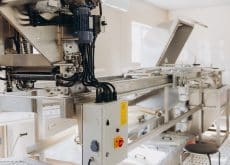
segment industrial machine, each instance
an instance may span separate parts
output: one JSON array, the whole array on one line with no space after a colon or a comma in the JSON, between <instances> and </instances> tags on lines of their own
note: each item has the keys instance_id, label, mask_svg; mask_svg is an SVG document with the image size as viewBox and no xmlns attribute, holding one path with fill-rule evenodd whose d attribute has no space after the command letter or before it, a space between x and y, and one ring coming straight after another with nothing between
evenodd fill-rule
<instances>
[{"instance_id":1,"label":"industrial machine","mask_svg":"<svg viewBox=\"0 0 230 165\"><path fill-rule=\"evenodd\" d=\"M3 73L1 79L6 84L6 91L0 94L0 107L5 111L20 111L20 102L12 106L12 100L17 98L27 104L25 110L36 114L35 121L36 143L28 148L27 153L33 155L39 154L40 160L45 161L44 150L71 136L75 136L76 145L80 145L82 157L81 164L113 165L120 163L128 157L128 153L132 153L135 148L147 141L151 141L162 133L172 128L180 132L191 132L196 135L200 134L204 131L225 112L228 117L228 88L222 84L222 71L215 68L207 68L196 65L175 65L177 58L194 28L194 24L179 20L173 24L170 39L156 67L129 71L123 76L96 78L94 62L95 56L95 42L103 27L107 25L102 16L102 5L100 0L34 0L12 1L2 0L0 8L1 15L0 20L0 68ZM74 118L78 127L77 132L72 121L64 127L61 120L52 121L46 125L44 117L44 111L51 115L54 109L60 111L59 115L63 118ZM220 135L220 130L218 126L217 131ZM214 93L218 93L217 98Z\"/></svg>"},{"instance_id":2,"label":"industrial machine","mask_svg":"<svg viewBox=\"0 0 230 165\"><path fill-rule=\"evenodd\" d=\"M83 164L90 164L91 161L100 164L105 164L109 161L116 163L121 161L126 157L128 133L127 128L127 103L117 101L117 93L114 85L106 81L99 81L95 76L94 70L95 44L96 40L102 29L106 24L102 17L102 6L101 1L95 0L77 0L72 1L66 0L62 1L50 0L40 1L24 1L19 3L16 1L7 2L2 0L1 12L2 32L1 39L4 44L0 61L1 71L4 71L5 76L0 79L6 82L6 92L26 91L36 89L36 81L51 81L55 83L54 88L44 92L35 92L34 97L40 93L53 95L59 95L70 98L71 102L65 101L63 106L68 106L67 111L75 111L74 101L75 95L79 93L85 93L89 91L95 92L95 104L90 106L84 105L85 110L81 112L83 116L83 132L81 129L82 138L79 139L83 145ZM40 119L37 130L41 132L46 128L41 117L37 118ZM93 129L98 131L98 137L96 135L89 136L90 132L88 131ZM44 134L38 134L38 142L48 137ZM108 128L114 128L114 130L108 129L106 133L103 123L106 117L106 123ZM41 112L43 113L45 104L41 103ZM66 117L68 112L61 114ZM34 105L38 107L38 100ZM98 120L102 122L95 125ZM37 32L38 36L34 36ZM118 118L111 118L114 116Z\"/></svg>"}]
</instances>

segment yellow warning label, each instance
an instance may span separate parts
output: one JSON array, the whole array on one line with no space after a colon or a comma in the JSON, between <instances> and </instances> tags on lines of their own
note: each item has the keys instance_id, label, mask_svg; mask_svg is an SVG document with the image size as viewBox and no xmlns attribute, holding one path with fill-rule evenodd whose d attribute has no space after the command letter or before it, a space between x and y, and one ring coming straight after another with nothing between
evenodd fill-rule
<instances>
[{"instance_id":1,"label":"yellow warning label","mask_svg":"<svg viewBox=\"0 0 230 165\"><path fill-rule=\"evenodd\" d=\"M124 101L123 100L120 104L120 123L122 126L127 124L128 120L127 117L128 119L128 102Z\"/></svg>"}]
</instances>

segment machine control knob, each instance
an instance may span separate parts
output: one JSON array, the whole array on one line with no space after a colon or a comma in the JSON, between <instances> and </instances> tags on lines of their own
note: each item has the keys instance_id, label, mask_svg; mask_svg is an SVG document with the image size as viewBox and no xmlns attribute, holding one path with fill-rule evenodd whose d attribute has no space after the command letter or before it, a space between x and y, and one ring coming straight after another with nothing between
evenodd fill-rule
<instances>
[{"instance_id":1,"label":"machine control knob","mask_svg":"<svg viewBox=\"0 0 230 165\"><path fill-rule=\"evenodd\" d=\"M124 145L124 141L125 142L123 137L119 136L118 136L114 138L114 148L116 149L120 148Z\"/></svg>"},{"instance_id":2,"label":"machine control knob","mask_svg":"<svg viewBox=\"0 0 230 165\"><path fill-rule=\"evenodd\" d=\"M90 147L93 152L99 152L99 142L95 140L94 139L91 143Z\"/></svg>"}]
</instances>

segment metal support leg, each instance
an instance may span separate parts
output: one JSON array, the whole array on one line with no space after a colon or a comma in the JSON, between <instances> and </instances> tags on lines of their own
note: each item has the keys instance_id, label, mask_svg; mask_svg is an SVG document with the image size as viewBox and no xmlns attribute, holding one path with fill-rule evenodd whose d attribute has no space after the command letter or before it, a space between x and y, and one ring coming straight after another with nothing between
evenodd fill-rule
<instances>
[{"instance_id":1,"label":"metal support leg","mask_svg":"<svg viewBox=\"0 0 230 165\"><path fill-rule=\"evenodd\" d=\"M165 119L165 123L168 123L169 121L169 106L168 108L169 104L169 87L165 87L164 90L164 107Z\"/></svg>"},{"instance_id":2,"label":"metal support leg","mask_svg":"<svg viewBox=\"0 0 230 165\"><path fill-rule=\"evenodd\" d=\"M221 141L221 127L220 129L221 121L221 115L216 121L216 126L217 140L217 145L220 146L222 142ZM220 102L221 94L219 90L217 94L218 98L218 105L216 107L217 112L219 112L220 114L221 110L221 103Z\"/></svg>"},{"instance_id":3,"label":"metal support leg","mask_svg":"<svg viewBox=\"0 0 230 165\"><path fill-rule=\"evenodd\" d=\"M183 151L180 155L180 165L183 165L183 155L187 152Z\"/></svg>"},{"instance_id":4,"label":"metal support leg","mask_svg":"<svg viewBox=\"0 0 230 165\"><path fill-rule=\"evenodd\" d=\"M229 106L230 102L230 90L228 90L227 93L227 101L226 114L226 128L227 138L229 134L229 110L230 104Z\"/></svg>"},{"instance_id":5,"label":"metal support leg","mask_svg":"<svg viewBox=\"0 0 230 165\"><path fill-rule=\"evenodd\" d=\"M191 157L192 165L194 161L194 154L192 154Z\"/></svg>"},{"instance_id":6,"label":"metal support leg","mask_svg":"<svg viewBox=\"0 0 230 165\"><path fill-rule=\"evenodd\" d=\"M218 154L218 159L219 165L220 165L221 155L220 150Z\"/></svg>"},{"instance_id":7,"label":"metal support leg","mask_svg":"<svg viewBox=\"0 0 230 165\"><path fill-rule=\"evenodd\" d=\"M216 142L219 147L221 144L221 128L220 127L221 121L219 120L222 120L218 118L216 121L216 129L217 137Z\"/></svg>"},{"instance_id":8,"label":"metal support leg","mask_svg":"<svg viewBox=\"0 0 230 165\"><path fill-rule=\"evenodd\" d=\"M42 104L42 100L38 100L40 101L37 101L38 112L37 113L37 118L36 122L38 123L36 123L38 127L38 139L37 139L38 141L46 139L45 138L45 123L43 113ZM39 160L44 162L46 161L44 152L41 152L39 155Z\"/></svg>"},{"instance_id":9,"label":"metal support leg","mask_svg":"<svg viewBox=\"0 0 230 165\"><path fill-rule=\"evenodd\" d=\"M36 134L35 132L36 137L35 141L37 142L35 143L41 142L39 141L44 140L45 136L45 123L43 113L43 104L42 100L38 99L40 100L36 100L36 105L34 102L34 106L36 106L34 111L36 112L35 119L35 126ZM39 160L44 162L46 161L44 152L40 152L42 153L39 153ZM38 95L41 93L37 92L33 94L34 96L34 94Z\"/></svg>"},{"instance_id":10,"label":"metal support leg","mask_svg":"<svg viewBox=\"0 0 230 165\"><path fill-rule=\"evenodd\" d=\"M203 141L202 140L202 134L204 131L203 127L204 129L203 124L204 120L203 119L203 106L200 112L199 111L200 115L199 126L199 136L198 134L199 142Z\"/></svg>"},{"instance_id":11,"label":"metal support leg","mask_svg":"<svg viewBox=\"0 0 230 165\"><path fill-rule=\"evenodd\" d=\"M78 128L78 132L79 140L79 144L81 144L82 146L83 142L83 136L82 138L83 134L83 106L81 105L75 105L76 113Z\"/></svg>"},{"instance_id":12,"label":"metal support leg","mask_svg":"<svg viewBox=\"0 0 230 165\"><path fill-rule=\"evenodd\" d=\"M222 144L228 139L229 135L229 105L230 101L229 98L230 92L229 94L230 90L228 88L227 93L227 101L225 109L226 124L226 131L224 139L222 143Z\"/></svg>"},{"instance_id":13,"label":"metal support leg","mask_svg":"<svg viewBox=\"0 0 230 165\"><path fill-rule=\"evenodd\" d=\"M207 154L209 162L210 165L211 165L211 159L210 154Z\"/></svg>"}]
</instances>

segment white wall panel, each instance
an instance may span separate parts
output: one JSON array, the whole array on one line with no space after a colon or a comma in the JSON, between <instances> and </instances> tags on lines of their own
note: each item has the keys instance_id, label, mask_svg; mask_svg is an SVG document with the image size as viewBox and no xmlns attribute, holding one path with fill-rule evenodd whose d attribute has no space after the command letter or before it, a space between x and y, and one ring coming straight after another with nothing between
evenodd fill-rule
<instances>
[{"instance_id":1,"label":"white wall panel","mask_svg":"<svg viewBox=\"0 0 230 165\"><path fill-rule=\"evenodd\" d=\"M135 65L136 64L132 64L132 23L133 21L148 25L153 27L159 24L168 20L168 15L167 11L155 7L151 4L142 0L131 0L130 3L128 12L124 12L104 5L104 15L106 18L108 25L105 32L99 35L96 45L96 70L98 71L98 75L114 75L121 74L125 70ZM157 38L159 36L152 36Z\"/></svg>"}]
</instances>

